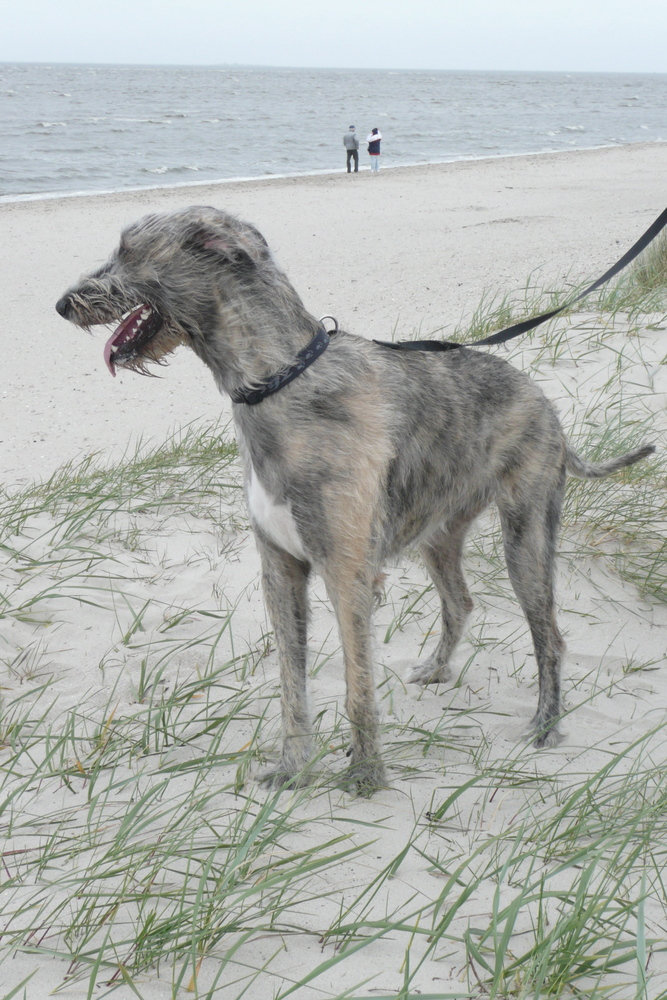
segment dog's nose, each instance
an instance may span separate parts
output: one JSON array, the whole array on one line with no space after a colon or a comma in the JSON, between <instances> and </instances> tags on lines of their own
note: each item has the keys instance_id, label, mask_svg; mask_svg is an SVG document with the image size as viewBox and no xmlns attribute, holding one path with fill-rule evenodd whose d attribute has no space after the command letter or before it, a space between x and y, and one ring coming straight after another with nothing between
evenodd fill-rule
<instances>
[{"instance_id":1,"label":"dog's nose","mask_svg":"<svg viewBox=\"0 0 667 1000\"><path fill-rule=\"evenodd\" d=\"M67 314L70 303L67 294L59 299L55 306L56 310L62 317L67 318Z\"/></svg>"}]
</instances>

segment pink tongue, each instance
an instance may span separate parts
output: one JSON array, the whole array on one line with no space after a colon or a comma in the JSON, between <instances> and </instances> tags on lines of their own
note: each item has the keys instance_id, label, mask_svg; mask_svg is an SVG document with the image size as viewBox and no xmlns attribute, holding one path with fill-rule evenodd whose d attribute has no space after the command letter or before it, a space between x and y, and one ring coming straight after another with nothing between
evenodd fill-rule
<instances>
[{"instance_id":1,"label":"pink tongue","mask_svg":"<svg viewBox=\"0 0 667 1000\"><path fill-rule=\"evenodd\" d=\"M106 365L113 377L116 376L115 366L112 357L112 347L119 346L127 341L135 331L134 325L137 320L137 327L141 312L145 309L145 305L141 305L121 322L119 327L115 330L107 341L105 345L103 354Z\"/></svg>"}]
</instances>

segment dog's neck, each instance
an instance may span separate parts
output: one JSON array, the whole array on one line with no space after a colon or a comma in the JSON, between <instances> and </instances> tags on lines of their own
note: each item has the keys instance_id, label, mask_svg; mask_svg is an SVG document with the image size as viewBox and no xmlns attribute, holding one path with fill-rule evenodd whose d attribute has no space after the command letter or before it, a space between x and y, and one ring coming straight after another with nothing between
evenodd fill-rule
<instances>
[{"instance_id":1,"label":"dog's neck","mask_svg":"<svg viewBox=\"0 0 667 1000\"><path fill-rule=\"evenodd\" d=\"M252 310L244 309L237 297L233 304L224 304L219 307L218 332L213 339L208 338L197 352L211 369L219 389L232 396L242 387L250 388L258 385L293 364L295 357L314 337L320 325L317 319L308 312L299 300L291 300L288 310L283 300L280 311L271 303L253 303Z\"/></svg>"}]
</instances>

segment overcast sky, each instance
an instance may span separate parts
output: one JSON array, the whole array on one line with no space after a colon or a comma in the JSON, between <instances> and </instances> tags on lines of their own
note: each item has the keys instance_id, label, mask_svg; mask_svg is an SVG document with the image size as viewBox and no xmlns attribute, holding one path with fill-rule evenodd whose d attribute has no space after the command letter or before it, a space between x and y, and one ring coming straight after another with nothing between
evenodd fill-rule
<instances>
[{"instance_id":1,"label":"overcast sky","mask_svg":"<svg viewBox=\"0 0 667 1000\"><path fill-rule=\"evenodd\" d=\"M0 0L0 61L180 64L245 64L250 65L442 69L667 72L667 0L410 0Z\"/></svg>"}]
</instances>

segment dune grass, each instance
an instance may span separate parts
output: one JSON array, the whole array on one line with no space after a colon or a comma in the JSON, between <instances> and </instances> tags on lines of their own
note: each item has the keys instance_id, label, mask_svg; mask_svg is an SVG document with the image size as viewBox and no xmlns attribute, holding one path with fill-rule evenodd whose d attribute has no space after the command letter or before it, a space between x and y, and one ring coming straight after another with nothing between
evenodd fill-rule
<instances>
[{"instance_id":1,"label":"dune grass","mask_svg":"<svg viewBox=\"0 0 667 1000\"><path fill-rule=\"evenodd\" d=\"M595 314L596 336L608 335L617 323L630 332L645 329L661 328L667 321L667 235L663 232L639 256L635 262L614 279L577 303L573 301L593 282L594 278L579 279L557 283L545 281L538 270L529 275L523 286L511 292L491 287L483 291L476 306L452 326L445 326L432 330L427 334L420 328L414 330L413 339L443 338L457 342L474 342L520 321L562 308L563 312L544 326L521 336L533 341L547 336L553 343L553 329L558 326L561 334L556 338L563 346L568 336L561 320L585 313Z\"/></svg>"},{"instance_id":2,"label":"dune grass","mask_svg":"<svg viewBox=\"0 0 667 1000\"><path fill-rule=\"evenodd\" d=\"M419 694L405 688L401 655L406 641L415 657L426 653L439 628L437 598L420 568L409 560L393 572L377 620L378 691L384 713L384 745L393 788L365 804L350 798L340 780L346 766L347 728L339 696L326 679L340 671L340 651L330 610L316 585L311 656L317 755L310 788L278 795L261 790L255 776L276 747L279 709L275 665L242 503L236 450L219 428L192 426L158 447L142 448L111 467L94 458L62 469L47 482L0 495L0 838L0 998L45 996L211 998L469 998L658 1000L667 997L665 960L667 807L664 703L641 701L661 658L615 652L615 622L661 614L667 599L665 555L665 460L660 454L605 483L570 483L565 507L560 576L564 619L575 636L578 621L607 628L597 664L573 662L567 672L565 729L609 705L636 706L622 721L586 730L562 752L541 753L500 736L532 678L528 636L510 592L492 515L471 538L466 566L477 605L453 685ZM588 311L552 324L513 348L509 358L537 374L560 407L575 447L593 459L626 450L664 430L664 418L651 404L659 347L625 300L612 316ZM647 283L651 320L665 282L655 264L627 281ZM475 335L495 329L502 305L487 299L477 312ZM579 592L583 577L595 596L587 603Z\"/></svg>"}]
</instances>

